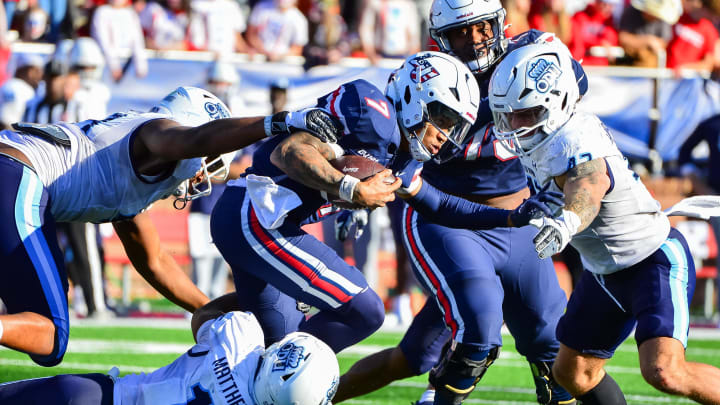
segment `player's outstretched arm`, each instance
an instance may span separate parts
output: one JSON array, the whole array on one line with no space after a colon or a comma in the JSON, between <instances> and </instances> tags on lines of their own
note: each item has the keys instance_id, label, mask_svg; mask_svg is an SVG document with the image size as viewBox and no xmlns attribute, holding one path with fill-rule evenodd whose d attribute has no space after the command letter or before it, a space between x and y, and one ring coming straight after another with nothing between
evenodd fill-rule
<instances>
[{"instance_id":1,"label":"player's outstretched arm","mask_svg":"<svg viewBox=\"0 0 720 405\"><path fill-rule=\"evenodd\" d=\"M142 174L159 167L185 159L199 157L216 156L243 148L265 138L264 117L248 117L246 118L231 118L214 120L197 127L180 126L177 122L167 119L160 119L151 121L141 127L133 140L132 155L135 166Z\"/></svg>"},{"instance_id":2,"label":"player's outstretched arm","mask_svg":"<svg viewBox=\"0 0 720 405\"><path fill-rule=\"evenodd\" d=\"M548 204L561 207L560 193L544 191L526 200L514 210L507 210L476 203L444 192L425 182L421 181L413 191L397 194L403 198L428 221L452 228L469 229L490 229L498 227L520 227L528 225L531 219L552 215L552 209Z\"/></svg>"},{"instance_id":3,"label":"player's outstretched arm","mask_svg":"<svg viewBox=\"0 0 720 405\"><path fill-rule=\"evenodd\" d=\"M209 302L209 298L199 290L167 251L163 249L155 226L150 219L147 213L142 213L129 220L114 222L113 225L119 237L132 264L143 277L147 281L160 293L174 303L192 312Z\"/></svg>"},{"instance_id":4,"label":"player's outstretched arm","mask_svg":"<svg viewBox=\"0 0 720 405\"><path fill-rule=\"evenodd\" d=\"M336 148L331 144L325 143L316 137L306 132L297 132L282 141L273 151L271 155L271 162L283 171L292 179L314 189L333 195L337 195L349 202L355 203L368 208L375 208L383 206L394 199L394 192L400 187L401 183L399 179L389 185L384 183L384 178L391 173L388 169L364 181L360 181L345 175L331 165L328 161L337 157Z\"/></svg>"},{"instance_id":5,"label":"player's outstretched arm","mask_svg":"<svg viewBox=\"0 0 720 405\"><path fill-rule=\"evenodd\" d=\"M191 325L193 336L197 343L197 333L202 325L209 320L215 319L223 315L228 312L241 310L238 303L237 292L232 292L214 299L195 311L192 316Z\"/></svg>"}]
</instances>

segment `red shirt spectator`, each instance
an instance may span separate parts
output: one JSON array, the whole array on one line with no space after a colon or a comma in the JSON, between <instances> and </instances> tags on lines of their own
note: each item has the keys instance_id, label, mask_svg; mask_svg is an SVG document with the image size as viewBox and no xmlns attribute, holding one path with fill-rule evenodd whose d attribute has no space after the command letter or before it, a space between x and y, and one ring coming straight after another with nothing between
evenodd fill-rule
<instances>
[{"instance_id":1,"label":"red shirt spectator","mask_svg":"<svg viewBox=\"0 0 720 405\"><path fill-rule=\"evenodd\" d=\"M706 71L710 71L713 66L713 55L715 43L718 39L718 32L709 20L699 16L702 6L701 0L684 0L683 4L685 12L673 27L673 36L668 46L668 54L667 67L672 68L685 68Z\"/></svg>"},{"instance_id":2,"label":"red shirt spectator","mask_svg":"<svg viewBox=\"0 0 720 405\"><path fill-rule=\"evenodd\" d=\"M583 60L583 64L588 65L608 65L608 58L591 56L589 52L590 48L594 46L618 46L618 33L613 22L613 14L614 2L607 0L602 0L594 3L590 3L584 10L577 13L573 16L571 21L572 31L571 39L569 47L575 60Z\"/></svg>"},{"instance_id":3,"label":"red shirt spectator","mask_svg":"<svg viewBox=\"0 0 720 405\"><path fill-rule=\"evenodd\" d=\"M566 12L564 6L564 0L536 0L531 3L528 19L529 27L546 32L554 33L556 37L566 44L570 41L571 30L571 26L570 18Z\"/></svg>"}]
</instances>

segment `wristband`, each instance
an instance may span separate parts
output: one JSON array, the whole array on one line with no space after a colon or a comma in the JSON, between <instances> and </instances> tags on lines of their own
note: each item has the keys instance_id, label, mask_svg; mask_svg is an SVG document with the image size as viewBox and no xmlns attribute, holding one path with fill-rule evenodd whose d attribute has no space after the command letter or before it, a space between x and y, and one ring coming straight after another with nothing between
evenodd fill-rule
<instances>
[{"instance_id":1,"label":"wristband","mask_svg":"<svg viewBox=\"0 0 720 405\"><path fill-rule=\"evenodd\" d=\"M339 186L339 197L343 200L349 202L353 202L352 198L356 187L360 180L354 177L347 175L345 175L342 179Z\"/></svg>"},{"instance_id":2,"label":"wristband","mask_svg":"<svg viewBox=\"0 0 720 405\"><path fill-rule=\"evenodd\" d=\"M269 115L264 118L264 129L266 137L270 137L273 136L272 131L271 133L272 123L272 115Z\"/></svg>"},{"instance_id":3,"label":"wristband","mask_svg":"<svg viewBox=\"0 0 720 405\"><path fill-rule=\"evenodd\" d=\"M562 215L558 219L562 220L565 224L568 231L571 237L577 233L577 231L581 224L581 220L577 214L572 211L566 210L562 210Z\"/></svg>"}]
</instances>

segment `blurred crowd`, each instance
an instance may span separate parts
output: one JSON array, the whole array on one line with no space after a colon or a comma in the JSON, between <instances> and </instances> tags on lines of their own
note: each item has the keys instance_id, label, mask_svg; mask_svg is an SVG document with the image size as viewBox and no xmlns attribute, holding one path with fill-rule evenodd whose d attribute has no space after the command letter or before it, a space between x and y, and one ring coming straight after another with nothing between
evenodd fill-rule
<instances>
[{"instance_id":1,"label":"blurred crowd","mask_svg":"<svg viewBox=\"0 0 720 405\"><path fill-rule=\"evenodd\" d=\"M91 37L98 43L113 78L117 81L128 68L123 58L131 54L137 76L147 74L147 65L142 49L204 51L214 52L218 57L236 52L252 55L260 54L272 62L290 56L304 56L306 67L333 63L344 57L368 58L373 64L382 58L400 58L433 46L427 30L431 2L426 0L152 0L4 0L6 30L16 31L18 35L0 37L0 47L6 48L11 38L27 42L58 43L64 39ZM571 48L575 58L587 65L615 64L654 67L664 63L671 68L684 68L710 72L716 69L720 54L717 46L720 23L720 1L711 0L505 0L507 33L511 36L532 28L554 33Z\"/></svg>"}]
</instances>

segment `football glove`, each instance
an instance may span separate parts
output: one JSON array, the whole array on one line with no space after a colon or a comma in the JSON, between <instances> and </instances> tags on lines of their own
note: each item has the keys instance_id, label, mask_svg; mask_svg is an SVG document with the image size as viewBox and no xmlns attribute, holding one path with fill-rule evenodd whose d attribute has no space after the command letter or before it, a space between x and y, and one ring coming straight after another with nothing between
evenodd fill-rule
<instances>
[{"instance_id":1,"label":"football glove","mask_svg":"<svg viewBox=\"0 0 720 405\"><path fill-rule=\"evenodd\" d=\"M336 239L340 241L345 241L349 234L353 224L356 226L355 231L354 238L357 239L361 236L369 220L369 210L365 209L361 209L359 210L344 210L338 214L335 220L335 227L334 225Z\"/></svg>"},{"instance_id":2,"label":"football glove","mask_svg":"<svg viewBox=\"0 0 720 405\"><path fill-rule=\"evenodd\" d=\"M338 138L342 135L344 127L340 120L321 109L317 108L307 108L294 112L282 111L272 115L268 121L266 117L266 124L265 131L268 136L272 136L291 133L295 131L305 131L318 138L323 142L328 143L336 143Z\"/></svg>"},{"instance_id":3,"label":"football glove","mask_svg":"<svg viewBox=\"0 0 720 405\"><path fill-rule=\"evenodd\" d=\"M564 206L562 199L563 195L561 192L553 191L548 191L547 187L538 193L525 200L514 210L510 214L510 220L514 227L522 227L528 225L532 219L539 219L547 216L552 217L557 208Z\"/></svg>"},{"instance_id":4,"label":"football glove","mask_svg":"<svg viewBox=\"0 0 720 405\"><path fill-rule=\"evenodd\" d=\"M533 240L534 245L540 259L545 259L563 250L576 232L581 222L579 217L573 211L563 210L561 216L557 218L553 218L545 217L531 220L530 224L537 227L540 230Z\"/></svg>"}]
</instances>

